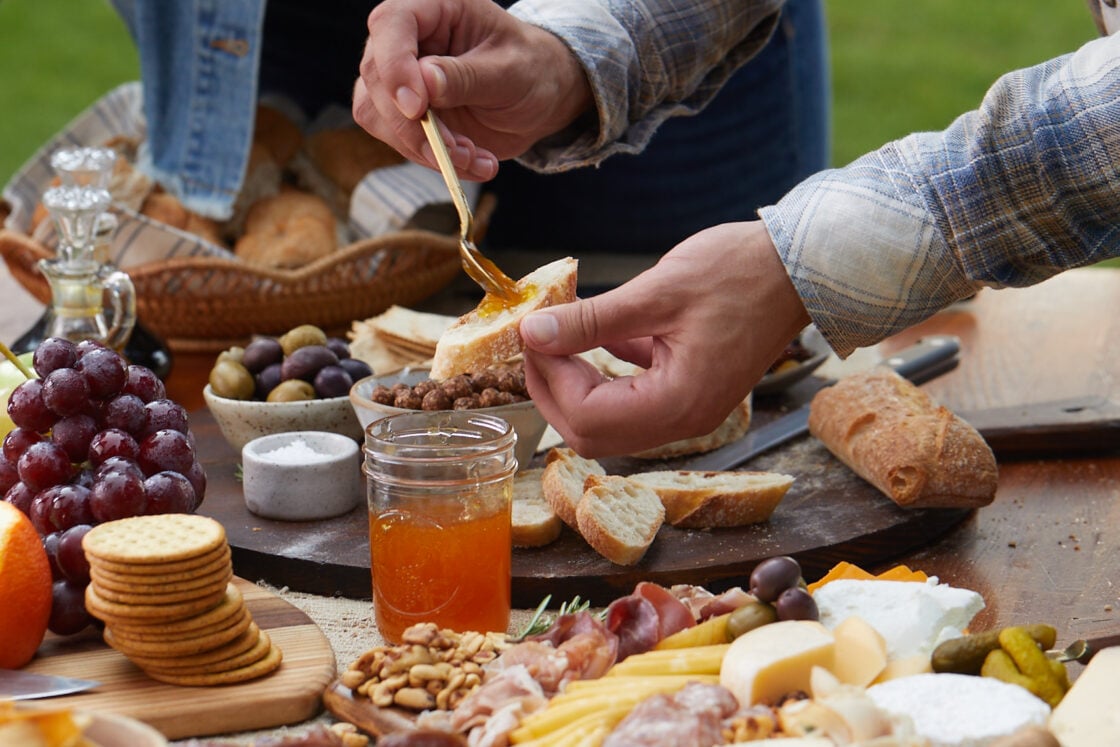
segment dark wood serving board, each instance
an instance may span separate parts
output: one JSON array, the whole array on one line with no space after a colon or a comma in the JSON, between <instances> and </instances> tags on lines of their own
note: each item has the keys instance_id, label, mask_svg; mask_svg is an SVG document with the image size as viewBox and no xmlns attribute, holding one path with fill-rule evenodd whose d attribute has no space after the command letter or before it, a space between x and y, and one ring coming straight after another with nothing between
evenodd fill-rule
<instances>
[{"instance_id":1,"label":"dark wood serving board","mask_svg":"<svg viewBox=\"0 0 1120 747\"><path fill-rule=\"evenodd\" d=\"M549 593L557 603L577 595L599 606L630 592L638 581L699 584L715 590L745 583L756 562L775 555L790 555L799 559L809 580L820 576L841 559L871 567L939 538L969 516L969 511L954 509L903 510L835 459L813 438L803 437L749 462L748 469L784 472L797 480L767 523L724 530L685 530L664 526L645 557L635 567L616 566L597 554L574 532L566 528L557 541L543 548L513 550L512 590L514 607L533 608ZM338 518L311 522L286 522L260 518L246 509L238 476L238 455L226 442L206 409L191 413L191 425L197 438L198 453L208 475L207 496L199 511L222 522L227 531L237 574L302 591L355 598L370 598L368 522L363 506ZM760 425L807 398L821 383L809 381L778 397L756 399L754 421ZM602 460L607 472L621 474L674 467L673 461L653 462L630 459Z\"/></svg>"}]
</instances>

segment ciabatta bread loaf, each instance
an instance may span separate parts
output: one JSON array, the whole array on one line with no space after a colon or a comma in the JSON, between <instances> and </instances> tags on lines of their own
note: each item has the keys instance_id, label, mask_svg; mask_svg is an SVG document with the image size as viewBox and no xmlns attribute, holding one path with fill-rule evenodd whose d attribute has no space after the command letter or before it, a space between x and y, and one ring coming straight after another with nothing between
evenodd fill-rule
<instances>
[{"instance_id":1,"label":"ciabatta bread loaf","mask_svg":"<svg viewBox=\"0 0 1120 747\"><path fill-rule=\"evenodd\" d=\"M999 474L994 455L982 436L965 421L931 399L928 394L887 367L877 366L871 370L845 377L836 384L818 392L812 400L809 421L810 432L824 443L830 452L899 505L914 508L950 507L973 508L990 504L995 494Z\"/></svg>"},{"instance_id":2,"label":"ciabatta bread loaf","mask_svg":"<svg viewBox=\"0 0 1120 747\"><path fill-rule=\"evenodd\" d=\"M656 491L666 511L665 521L674 526L685 528L737 527L767 521L794 481L793 476L772 472L710 472L671 470L631 474L628 479Z\"/></svg>"},{"instance_id":3,"label":"ciabatta bread loaf","mask_svg":"<svg viewBox=\"0 0 1120 747\"><path fill-rule=\"evenodd\" d=\"M659 496L651 489L620 476L595 476L588 477L585 489L576 509L577 526L580 533L595 550L612 562L621 565L634 565L643 557L664 521L665 512Z\"/></svg>"},{"instance_id":4,"label":"ciabatta bread loaf","mask_svg":"<svg viewBox=\"0 0 1120 747\"><path fill-rule=\"evenodd\" d=\"M553 542L561 532L563 524L544 498L542 487L543 468L534 468L520 471L515 475L513 485L512 516L512 546L517 547L540 547Z\"/></svg>"},{"instance_id":5,"label":"ciabatta bread loaf","mask_svg":"<svg viewBox=\"0 0 1120 747\"><path fill-rule=\"evenodd\" d=\"M546 454L546 464L542 477L542 488L545 499L556 515L565 523L578 530L576 509L584 493L584 485L588 477L606 475L605 470L596 460L583 458L573 450L566 447L555 447Z\"/></svg>"},{"instance_id":6,"label":"ciabatta bread loaf","mask_svg":"<svg viewBox=\"0 0 1120 747\"><path fill-rule=\"evenodd\" d=\"M440 338L435 350L430 377L440 380L462 373L472 373L509 360L520 354L524 348L519 329L520 322L528 313L553 305L573 301L576 297L577 260L569 257L542 266L519 280L516 287L525 294L525 301L508 308L493 309L486 303L459 318Z\"/></svg>"}]
</instances>

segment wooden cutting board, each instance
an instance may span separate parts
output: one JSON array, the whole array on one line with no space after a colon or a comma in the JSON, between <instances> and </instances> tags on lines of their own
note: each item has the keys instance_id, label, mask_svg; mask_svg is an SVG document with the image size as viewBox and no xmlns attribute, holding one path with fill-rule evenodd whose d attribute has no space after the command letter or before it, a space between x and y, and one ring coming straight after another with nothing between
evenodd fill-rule
<instances>
[{"instance_id":1,"label":"wooden cutting board","mask_svg":"<svg viewBox=\"0 0 1120 747\"><path fill-rule=\"evenodd\" d=\"M800 561L808 579L816 579L841 559L871 567L939 538L969 515L965 510L903 510L831 456L817 440L805 437L753 460L749 469L778 471L795 476L796 481L768 523L725 530L685 530L664 526L646 556L635 567L616 566L594 552L576 533L566 528L558 541L542 548L513 550L512 593L515 608L533 608L548 594L556 604L577 595L600 606L630 592L638 581L699 584L714 590L747 583L749 573L760 560L776 555L792 555ZM258 518L246 509L238 476L238 456L221 435L207 409L191 412L191 426L197 438L197 450L208 476L207 497L199 510L225 525L237 574L306 592L370 599L367 514L362 506L345 516L315 522L287 522ZM759 425L776 417L820 386L806 381L804 389L779 397L756 400L754 420ZM681 461L602 460L609 473L624 474L642 470L671 469Z\"/></svg>"},{"instance_id":2,"label":"wooden cutting board","mask_svg":"<svg viewBox=\"0 0 1120 747\"><path fill-rule=\"evenodd\" d=\"M123 655L105 645L95 631L69 638L50 637L41 647L35 659L26 667L27 671L99 681L101 686L83 693L50 699L50 704L127 716L153 726L171 740L270 728L305 721L322 711L322 694L336 676L336 661L329 643L321 631L305 613L268 591L237 577L235 581L255 622L283 652L282 667L269 676L239 684L211 687L180 687L153 681Z\"/></svg>"}]
</instances>

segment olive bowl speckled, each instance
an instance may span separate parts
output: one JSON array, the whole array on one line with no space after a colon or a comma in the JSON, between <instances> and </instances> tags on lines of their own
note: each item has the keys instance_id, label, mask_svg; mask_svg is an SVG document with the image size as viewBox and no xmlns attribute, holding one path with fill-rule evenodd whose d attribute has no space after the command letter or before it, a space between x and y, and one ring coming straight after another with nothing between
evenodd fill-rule
<instances>
[{"instance_id":1,"label":"olive bowl speckled","mask_svg":"<svg viewBox=\"0 0 1120 747\"><path fill-rule=\"evenodd\" d=\"M243 489L246 506L251 513L266 518L291 521L324 519L348 513L362 502L365 494L359 449L356 441L347 436L328 432L299 431L269 435L254 439L242 448Z\"/></svg>"},{"instance_id":2,"label":"olive bowl speckled","mask_svg":"<svg viewBox=\"0 0 1120 747\"><path fill-rule=\"evenodd\" d=\"M363 438L363 426L357 419L348 397L286 402L267 402L224 398L214 394L208 383L203 390L204 399L224 438L238 453L249 441L262 436L297 431L319 431L336 433L349 437L357 443Z\"/></svg>"}]
</instances>

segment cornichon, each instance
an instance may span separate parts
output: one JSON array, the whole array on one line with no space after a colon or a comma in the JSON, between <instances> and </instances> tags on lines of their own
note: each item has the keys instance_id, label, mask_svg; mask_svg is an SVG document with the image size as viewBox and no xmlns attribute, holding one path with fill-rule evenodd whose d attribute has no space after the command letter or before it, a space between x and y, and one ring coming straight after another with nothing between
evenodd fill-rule
<instances>
[{"instance_id":1,"label":"cornichon","mask_svg":"<svg viewBox=\"0 0 1120 747\"><path fill-rule=\"evenodd\" d=\"M990 652L1000 647L999 638L1000 629L970 634L945 641L934 650L931 659L931 666L934 672L946 672L978 675L985 659ZM1044 649L1052 648L1056 640L1056 629L1046 623L1020 626Z\"/></svg>"}]
</instances>

